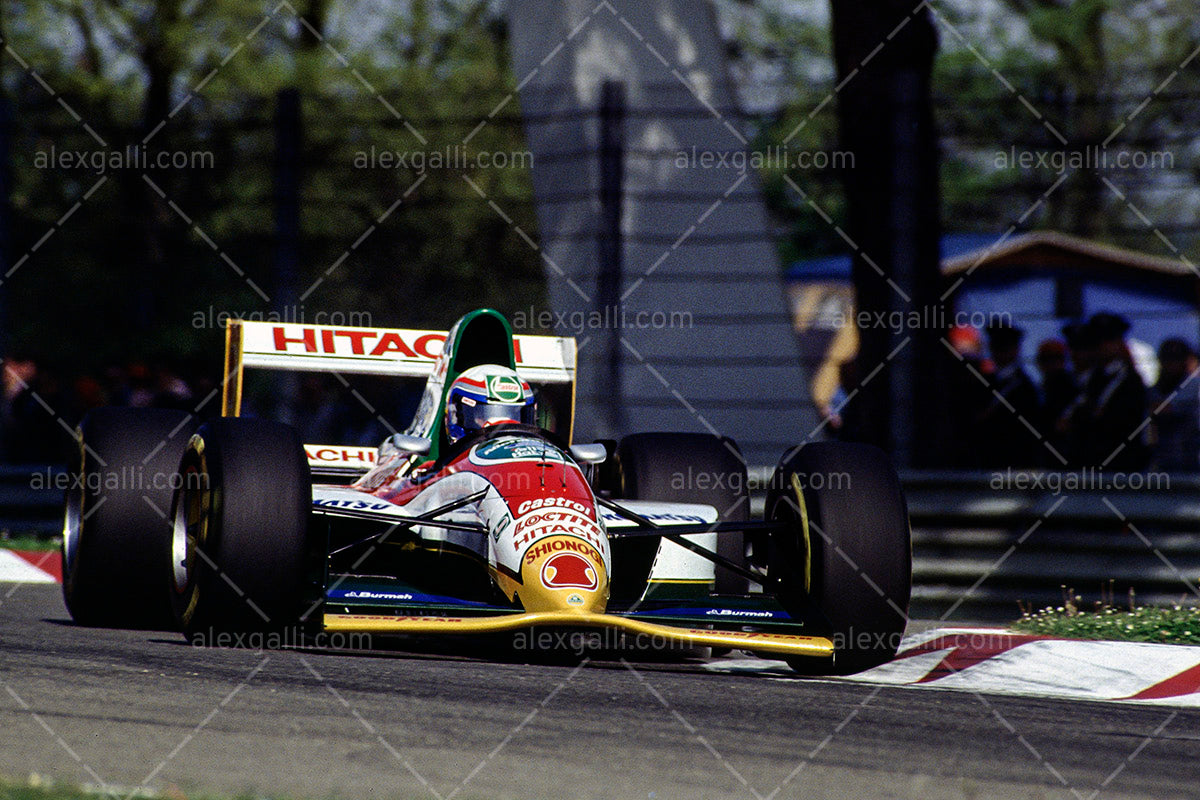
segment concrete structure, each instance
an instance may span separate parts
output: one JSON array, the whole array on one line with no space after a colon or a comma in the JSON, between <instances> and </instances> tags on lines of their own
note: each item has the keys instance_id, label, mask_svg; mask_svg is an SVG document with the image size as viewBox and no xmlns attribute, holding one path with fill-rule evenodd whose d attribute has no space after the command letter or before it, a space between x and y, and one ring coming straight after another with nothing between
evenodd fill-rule
<instances>
[{"instance_id":1,"label":"concrete structure","mask_svg":"<svg viewBox=\"0 0 1200 800\"><path fill-rule=\"evenodd\" d=\"M533 178L552 309L557 315L552 333L573 333L581 339L577 439L647 430L714 431L737 439L751 463L774 464L784 449L805 439L817 425L786 304L781 275L754 169L745 164L745 138L709 3L672 0L596 3L591 0L524 0L508 6L513 56L530 148L534 154ZM623 82L626 99L623 138L623 200L619 221L621 271L616 289L604 287L601 190L599 106L605 80Z\"/></svg>"}]
</instances>

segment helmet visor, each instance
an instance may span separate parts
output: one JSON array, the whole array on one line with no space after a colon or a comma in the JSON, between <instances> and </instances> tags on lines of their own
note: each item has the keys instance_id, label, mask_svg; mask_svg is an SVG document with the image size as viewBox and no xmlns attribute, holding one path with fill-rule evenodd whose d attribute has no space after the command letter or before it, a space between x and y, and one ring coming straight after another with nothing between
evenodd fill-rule
<instances>
[{"instance_id":1,"label":"helmet visor","mask_svg":"<svg viewBox=\"0 0 1200 800\"><path fill-rule=\"evenodd\" d=\"M536 405L532 402L516 404L506 404L491 402L479 402L467 397L459 397L455 399L457 422L464 432L481 429L489 425L501 422L516 422L532 425L536 425Z\"/></svg>"}]
</instances>

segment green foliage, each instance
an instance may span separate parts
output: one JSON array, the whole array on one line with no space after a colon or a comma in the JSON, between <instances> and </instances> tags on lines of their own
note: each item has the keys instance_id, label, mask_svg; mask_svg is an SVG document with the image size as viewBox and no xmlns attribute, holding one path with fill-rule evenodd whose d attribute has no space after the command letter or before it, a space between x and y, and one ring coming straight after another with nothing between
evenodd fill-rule
<instances>
[{"instance_id":1,"label":"green foliage","mask_svg":"<svg viewBox=\"0 0 1200 800\"><path fill-rule=\"evenodd\" d=\"M1076 639L1147 642L1179 644L1200 644L1200 608L1176 606L1169 608L1144 607L1125 612L1108 605L1094 612L1082 612L1069 603L1062 606L1026 614L1011 626L1014 630L1026 633Z\"/></svg>"},{"instance_id":2,"label":"green foliage","mask_svg":"<svg viewBox=\"0 0 1200 800\"><path fill-rule=\"evenodd\" d=\"M766 205L782 233L778 245L782 263L788 265L798 258L841 252L845 243L821 216L826 215L844 226L845 206L839 173L831 164L838 140L831 41L827 28L797 14L784 3L769 3L737 15L732 48L735 66L751 86L765 74L767 91L782 92L784 99L779 111L761 120L749 149L769 156L760 171ZM809 165L803 168L783 163L774 157L782 147L792 159L809 158Z\"/></svg>"},{"instance_id":3,"label":"green foliage","mask_svg":"<svg viewBox=\"0 0 1200 800\"><path fill-rule=\"evenodd\" d=\"M1197 188L1200 119L1194 100L1200 93L1200 72L1179 68L1197 45L1194 5L1180 0L1140 0L1119 4L1106 0L1003 0L1003 6L939 2L935 19L941 42L933 73L934 104L941 149L942 216L947 230L1000 233L1019 220L1024 227L1055 228L1167 256L1160 234L1186 253L1200 251L1200 228L1190 210L1200 199ZM767 75L786 96L778 111L763 119L755 148L782 144L800 122L819 109L790 142L794 148L837 149L836 100L820 105L836 87L825 23L784 3L762 3L736 16L734 53L742 75ZM818 204L835 223L845 227L843 192L835 170L791 170L787 174L805 194L792 190L780 170L767 170L763 176L769 210L780 226L783 261L845 251L845 244L811 206ZM1121 152L1167 153L1169 168L1076 169L1047 198L1042 196L1060 177L1059 169L1036 159L1076 155L1106 143L1113 159ZM1032 160L1025 167L1000 158L1014 153Z\"/></svg>"},{"instance_id":4,"label":"green foliage","mask_svg":"<svg viewBox=\"0 0 1200 800\"><path fill-rule=\"evenodd\" d=\"M0 535L0 548L14 550L41 552L58 550L61 544L61 537L46 538L30 535L22 535L8 536Z\"/></svg>"},{"instance_id":5,"label":"green foliage","mask_svg":"<svg viewBox=\"0 0 1200 800\"><path fill-rule=\"evenodd\" d=\"M358 313L376 325L446 326L463 310L487 304L508 311L544 302L542 263L514 226L537 239L528 161L502 168L462 163L481 152L524 153L525 144L514 101L463 145L466 136L514 89L503 26L488 2L450 0L396 4L385 17L374 4L295 0L310 29L288 8L240 0L168 0L157 2L58 0L49 3L24 1L3 5L3 23L12 47L31 70L8 60L0 77L13 108L13 261L29 254L7 286L17 342L72 368L98 369L111 361L155 357L219 359L221 335L207 325L218 313L265 313L274 307L237 274L239 270L276 302L275 115L278 91L296 86L301 96L300 268L294 291L308 322L322 312ZM47 168L43 162L50 149L93 154L140 144L151 131L149 149L212 161L199 167L112 170L88 200L82 198L102 176L92 168ZM461 161L444 168L362 166L358 156L375 151L429 159L458 146ZM467 177L502 210L511 225L466 181ZM169 86L165 107L153 87Z\"/></svg>"}]
</instances>

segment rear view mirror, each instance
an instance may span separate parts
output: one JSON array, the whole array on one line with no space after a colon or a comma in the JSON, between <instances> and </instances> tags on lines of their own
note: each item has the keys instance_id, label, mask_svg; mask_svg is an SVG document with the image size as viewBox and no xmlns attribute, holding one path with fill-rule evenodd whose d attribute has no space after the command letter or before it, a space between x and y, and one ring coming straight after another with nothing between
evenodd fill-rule
<instances>
[{"instance_id":1,"label":"rear view mirror","mask_svg":"<svg viewBox=\"0 0 1200 800\"><path fill-rule=\"evenodd\" d=\"M430 452L432 444L431 440L421 437L400 433L396 433L386 439L382 448L381 457L389 450L394 450L410 454L425 455Z\"/></svg>"},{"instance_id":2,"label":"rear view mirror","mask_svg":"<svg viewBox=\"0 0 1200 800\"><path fill-rule=\"evenodd\" d=\"M570 445L569 451L572 458L580 464L598 464L604 462L607 456L607 452L603 443L579 444Z\"/></svg>"}]
</instances>

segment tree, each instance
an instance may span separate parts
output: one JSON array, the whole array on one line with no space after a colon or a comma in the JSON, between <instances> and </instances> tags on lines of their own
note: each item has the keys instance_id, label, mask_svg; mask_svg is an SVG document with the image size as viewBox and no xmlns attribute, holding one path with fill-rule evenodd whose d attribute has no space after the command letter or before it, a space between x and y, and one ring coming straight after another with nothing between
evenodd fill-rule
<instances>
[{"instance_id":1,"label":"tree","mask_svg":"<svg viewBox=\"0 0 1200 800\"><path fill-rule=\"evenodd\" d=\"M214 319L220 312L265 313L271 307L240 275L272 294L274 111L278 91L299 88L303 129L299 290L306 319L333 310L381 325L445 326L466 308L489 304L510 312L544 302L544 277L538 255L514 229L536 238L527 160L496 168L429 164L458 146L464 159L485 150L519 156L526 150L515 100L490 119L488 115L516 86L508 66L506 32L488 3L474 0L398 3L387 17L360 4L297 0L289 7L225 0L95 0L21 0L2 7L10 43L53 93L9 59L1 77L18 110L14 139L16 255L27 253L49 229L54 231L12 278L12 291L23 299L12 315L19 339L53 358L95 369L112 360L163 354L218 354L220 337L197 329L197 318ZM34 163L52 149L102 155L145 140L153 150L212 157L210 162L184 168L111 170L102 174L87 167L45 168ZM359 155L404 154L408 166L358 165ZM55 222L103 176L105 182L60 226ZM134 322L139 292L150 319L139 332ZM463 179L464 174L504 212L500 215ZM421 183L385 219L383 214L420 179ZM485 118L467 147L462 141ZM82 353L71 342L90 341ZM60 96L81 122L56 101Z\"/></svg>"}]
</instances>

